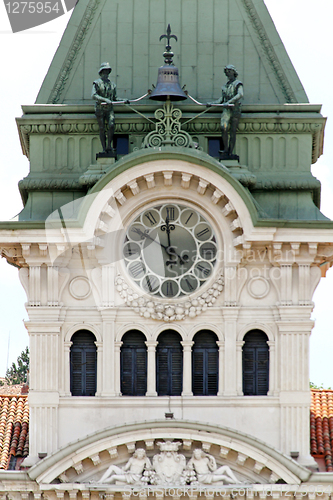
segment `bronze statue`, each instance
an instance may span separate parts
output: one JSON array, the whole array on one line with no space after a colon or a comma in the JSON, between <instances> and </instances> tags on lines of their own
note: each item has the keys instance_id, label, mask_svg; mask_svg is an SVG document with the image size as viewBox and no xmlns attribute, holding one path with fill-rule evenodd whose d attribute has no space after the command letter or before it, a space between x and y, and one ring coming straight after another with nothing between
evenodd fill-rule
<instances>
[{"instance_id":1,"label":"bronze statue","mask_svg":"<svg viewBox=\"0 0 333 500\"><path fill-rule=\"evenodd\" d=\"M228 65L223 69L228 79L227 83L222 88L222 95L220 99L211 103L207 103L207 106L211 106L215 104L222 104L223 108L221 119L221 130L223 145L223 150L219 152L224 158L237 156L232 154L235 146L237 128L241 114L241 100L243 97L243 84L237 79L238 73L234 65Z\"/></svg>"},{"instance_id":2,"label":"bronze statue","mask_svg":"<svg viewBox=\"0 0 333 500\"><path fill-rule=\"evenodd\" d=\"M118 100L116 94L116 84L108 79L112 69L107 61L101 64L99 72L100 78L94 81L91 96L96 101L95 106L95 112L98 122L100 134L100 139L104 153L112 153L113 151L111 145L113 141L115 125L115 118L113 108L113 102ZM124 103L130 103L126 99Z\"/></svg>"}]
</instances>

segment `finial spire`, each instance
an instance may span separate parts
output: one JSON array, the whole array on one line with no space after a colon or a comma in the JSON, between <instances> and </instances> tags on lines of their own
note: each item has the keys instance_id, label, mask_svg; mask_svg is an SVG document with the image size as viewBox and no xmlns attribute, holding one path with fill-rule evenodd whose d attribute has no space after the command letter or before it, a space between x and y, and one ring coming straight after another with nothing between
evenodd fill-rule
<instances>
[{"instance_id":1,"label":"finial spire","mask_svg":"<svg viewBox=\"0 0 333 500\"><path fill-rule=\"evenodd\" d=\"M173 65L173 63L172 59L174 55L175 54L171 51L170 38L174 38L176 42L178 40L176 35L171 34L171 29L170 24L168 24L166 34L161 35L159 39L160 41L164 38L168 39L167 40L167 43L165 53L164 51L163 56L165 59L165 64L172 65Z\"/></svg>"}]
</instances>

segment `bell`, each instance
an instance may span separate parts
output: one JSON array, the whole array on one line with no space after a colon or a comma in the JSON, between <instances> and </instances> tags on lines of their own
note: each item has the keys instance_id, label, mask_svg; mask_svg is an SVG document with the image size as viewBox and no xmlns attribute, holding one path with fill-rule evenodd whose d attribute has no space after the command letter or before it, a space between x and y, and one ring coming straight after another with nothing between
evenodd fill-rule
<instances>
[{"instance_id":1,"label":"bell","mask_svg":"<svg viewBox=\"0 0 333 500\"><path fill-rule=\"evenodd\" d=\"M159 68L158 73L157 85L151 93L149 97L150 99L160 101L166 101L168 98L172 101L178 101L187 99L187 96L180 86L179 81L179 72L177 67L173 63L172 59L174 54L171 52L170 39L173 38L177 41L177 37L175 35L171 35L170 23L167 28L167 35L161 35L160 40L166 37L167 41L166 49L163 55L165 59L165 65Z\"/></svg>"},{"instance_id":2,"label":"bell","mask_svg":"<svg viewBox=\"0 0 333 500\"><path fill-rule=\"evenodd\" d=\"M158 70L158 76L156 88L152 92L149 97L150 99L160 101L166 101L169 96L171 101L178 101L187 99L185 92L181 88L179 82L179 75L178 68L173 65L163 65Z\"/></svg>"}]
</instances>

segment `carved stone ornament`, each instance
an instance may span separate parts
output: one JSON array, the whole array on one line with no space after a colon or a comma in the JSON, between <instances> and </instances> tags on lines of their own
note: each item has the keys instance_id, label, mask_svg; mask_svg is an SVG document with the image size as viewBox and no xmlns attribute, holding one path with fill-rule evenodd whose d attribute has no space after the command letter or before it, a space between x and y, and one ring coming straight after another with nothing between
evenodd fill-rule
<instances>
[{"instance_id":1,"label":"carved stone ornament","mask_svg":"<svg viewBox=\"0 0 333 500\"><path fill-rule=\"evenodd\" d=\"M207 291L196 297L183 302L155 301L150 297L141 297L130 288L122 276L118 275L115 281L116 288L120 295L125 301L126 305L131 308L142 317L149 319L161 320L168 322L183 320L185 317L193 318L199 315L214 304L223 289L224 283L224 279L221 274L218 278Z\"/></svg>"},{"instance_id":2,"label":"carved stone ornament","mask_svg":"<svg viewBox=\"0 0 333 500\"><path fill-rule=\"evenodd\" d=\"M206 486L214 484L243 484L235 475L228 465L217 467L215 458L199 448L194 449L191 457L187 463L184 455L177 452L182 445L182 441L165 441L156 443L161 452L156 454L151 459L147 457L145 449L139 448L135 451L133 455L124 466L120 467L112 464L97 482L100 484L129 484L137 486L141 486L156 485L156 486L199 485Z\"/></svg>"}]
</instances>

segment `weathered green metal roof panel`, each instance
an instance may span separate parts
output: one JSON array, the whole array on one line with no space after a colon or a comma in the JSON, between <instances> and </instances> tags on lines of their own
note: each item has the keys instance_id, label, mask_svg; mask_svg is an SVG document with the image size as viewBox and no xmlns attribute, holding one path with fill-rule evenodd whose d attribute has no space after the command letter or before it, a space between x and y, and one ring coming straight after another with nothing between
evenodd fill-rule
<instances>
[{"instance_id":1,"label":"weathered green metal roof panel","mask_svg":"<svg viewBox=\"0 0 333 500\"><path fill-rule=\"evenodd\" d=\"M178 43L173 40L174 62L179 68L181 81L194 98L204 101L219 97L225 78L223 71L225 65L231 63L236 66L245 89L244 104L258 103L267 104L291 102L308 102L305 92L280 39L263 0L80 0L76 6L37 98L37 103L91 103L91 87L102 61L109 61L113 69L111 77L117 83L118 95L128 98L135 98L144 94L157 79L157 68L163 64L163 42L159 42L159 36L165 32L167 24L171 24L172 32L178 36Z\"/></svg>"}]
</instances>

